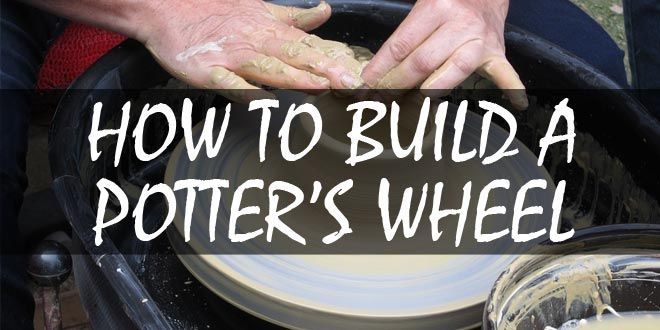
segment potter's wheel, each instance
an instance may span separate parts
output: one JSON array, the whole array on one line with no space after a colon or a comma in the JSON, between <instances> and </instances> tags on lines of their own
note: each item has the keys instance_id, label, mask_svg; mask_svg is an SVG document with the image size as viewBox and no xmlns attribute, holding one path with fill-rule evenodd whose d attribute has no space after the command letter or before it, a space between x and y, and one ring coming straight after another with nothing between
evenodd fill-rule
<instances>
[{"instance_id":1,"label":"potter's wheel","mask_svg":"<svg viewBox=\"0 0 660 330\"><path fill-rule=\"evenodd\" d=\"M411 255L414 251L406 255L308 255L292 254L264 255L270 245L259 243L228 253L227 227L231 196L223 192L217 224L216 241L209 243L208 225L210 194L197 196L190 234L192 239L187 243L183 241L183 195L177 195L176 230L170 230L169 238L184 265L206 286L224 299L255 315L284 326L309 328L324 324L328 327L354 327L391 328L403 326L453 328L473 326L481 313L483 304L496 278L515 256L509 255ZM256 131L234 131L230 129L225 137L220 154L212 159L202 157L190 164L183 140L171 155L164 182L172 187L175 180L192 178L199 179L223 178L229 180L230 187L235 187L246 180L256 178L264 179L267 191L268 181L288 179L305 186L291 177L307 177L311 186L313 175L300 175L294 164L276 160L260 164L258 160L258 135ZM415 187L413 176L430 182L451 176L456 183L471 179L475 187L499 178L510 178L512 190L532 179L546 178L552 189L529 191L526 205L549 205L555 188L544 167L535 166L536 157L517 139L511 146L520 149L519 155L501 160L502 165L484 170L470 162L455 164L447 162L429 164L427 176L416 171L410 176L402 175L404 181ZM462 143L466 148L478 145L481 123L480 115L468 111ZM501 127L491 126L489 138L499 147L508 134ZM279 154L279 139L269 139L267 158ZM453 113L449 113L444 132L453 132ZM500 199L515 198L515 192L496 196ZM263 217L268 208L264 204L259 225L264 225ZM446 189L461 192L460 187L452 187L449 182ZM293 214L286 219L287 224L296 223ZM536 229L532 220L520 224ZM275 235L275 241L284 241L285 237ZM244 199L243 206L254 205ZM331 171L332 166L319 171ZM352 213L349 202L347 214ZM510 254L522 252L507 250ZM361 181L357 175L356 186ZM309 207L319 209L322 205Z\"/></svg>"},{"instance_id":2,"label":"potter's wheel","mask_svg":"<svg viewBox=\"0 0 660 330\"><path fill-rule=\"evenodd\" d=\"M131 39L99 60L67 90L59 105L52 125L49 143L50 158L54 190L75 232L82 236L84 250L94 256L77 255L75 277L81 282L86 278L88 285L80 288L82 296L91 300L83 303L94 324L111 326L119 319L127 319L123 327L143 327L144 316L156 316L161 313L177 328L262 328L249 322L253 318L229 306L212 292L220 294L235 305L284 324L308 325L310 329L348 324L357 329L358 326L379 326L373 319L328 317L336 314L305 308L304 304L285 304L249 288L250 284L240 284L197 256L183 255L185 245L178 235L161 236L164 244L138 241L133 233L133 221L124 221L108 232L111 247L95 245L91 232L95 216L92 215L99 195L94 185L102 177L113 179L136 200L144 185L160 183L169 155L150 162L138 162L134 157L123 157L120 168L113 166L112 157L90 163L88 136L91 119L90 110L97 101L104 102L101 126L119 127L122 106L136 91L162 86L172 77L160 68L148 51ZM588 155L587 161L568 164L558 156L548 170L556 180L568 179L565 208L575 210L575 216L563 220L577 229L574 218L580 219L581 227L615 223L657 222L659 183L657 170L660 125L631 97L594 69L552 44L517 28L506 27L507 55L531 93L539 101L525 114L519 117L519 136L530 147L535 147L540 134L544 134L553 106L567 94L557 88L587 90L569 93L578 131L574 156ZM317 31L318 36L358 44L374 50L379 48L405 17L412 5L406 2L333 0L333 17ZM434 328L458 327L469 319L473 323L481 320L483 309L478 305L454 309L454 312L435 311L427 316L419 314L409 319ZM115 272L116 267L97 267L95 257L119 255L112 247L118 246L139 278L137 280ZM466 282L480 290L493 284L467 273L464 281L436 283L441 288L452 286L450 293L471 292ZM171 96L146 98L147 103L162 102L178 108L182 98L191 95L167 89L163 94ZM394 318L379 323L391 327L412 326L403 318ZM491 267L493 257L483 257L479 270L484 267L503 268L509 260L497 260L498 267ZM157 225L162 220L162 211L156 206L150 208L150 218ZM133 298L146 290L156 305ZM188 269L182 266L176 256L170 256L170 245L176 247ZM155 125L148 135L159 137L167 126ZM440 299L448 299L448 293L426 288ZM653 200L652 207L639 207L641 201ZM211 291L193 279L189 268ZM482 99L462 94L455 99ZM99 278L119 279L119 282L98 281ZM399 301L411 300L411 295L402 295ZM230 259L232 256L217 256L218 260ZM640 158L640 150L650 154ZM121 258L103 258L104 262ZM310 327L310 319L319 322ZM613 134L612 132L630 132L630 134Z\"/></svg>"}]
</instances>

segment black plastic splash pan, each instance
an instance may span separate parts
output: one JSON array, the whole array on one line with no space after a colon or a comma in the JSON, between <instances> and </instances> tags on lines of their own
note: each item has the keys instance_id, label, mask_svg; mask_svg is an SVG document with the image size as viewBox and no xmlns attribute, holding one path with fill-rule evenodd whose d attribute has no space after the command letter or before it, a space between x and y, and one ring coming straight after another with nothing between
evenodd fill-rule
<instances>
[{"instance_id":1,"label":"black plastic splash pan","mask_svg":"<svg viewBox=\"0 0 660 330\"><path fill-rule=\"evenodd\" d=\"M147 89L165 83L170 77L158 65L141 45L133 41L127 41L103 57L78 79L62 99L53 122L50 134L50 158L55 190L66 215L88 258L90 267L99 266L93 271L104 276L113 297L120 299L124 306L118 310L138 327L160 329L194 325L203 327L212 321L194 319L198 313L185 313L193 308L180 303L179 314L164 306L169 296L155 290L141 270L149 256L143 256L136 262L133 254L147 254L150 247L124 249L126 242L117 241L114 237L105 237L108 243L96 248L90 228L96 219L93 205L95 184L106 169L106 164L90 164L87 138L91 121L92 101L96 91L111 92L121 95L126 91ZM587 131L606 148L609 153L622 161L634 176L635 181L657 200L660 195L660 176L656 173L660 166L660 124L632 97L604 75L562 49L522 30L508 25L505 35L508 56L529 89L581 89L597 91L597 97L584 104L573 104L576 114L576 122L580 128ZM330 21L314 32L322 37L342 41L376 50L399 24L413 5L406 2L388 1L330 0L334 14ZM167 157L157 159L133 172L134 176L155 177L162 176ZM186 271L175 262L169 266L174 276ZM114 113L104 110L100 125L112 120ZM105 108L119 110L120 106L104 102ZM278 1L282 3L307 4L300 1ZM637 150L643 150L648 156L640 157ZM602 116L608 116L608 120L601 120Z\"/></svg>"}]
</instances>

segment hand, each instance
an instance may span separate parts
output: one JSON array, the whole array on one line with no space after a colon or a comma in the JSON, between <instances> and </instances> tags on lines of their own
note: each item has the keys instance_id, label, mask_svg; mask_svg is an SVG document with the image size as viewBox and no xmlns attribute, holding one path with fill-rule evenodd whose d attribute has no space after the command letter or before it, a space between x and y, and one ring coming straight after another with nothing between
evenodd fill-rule
<instances>
[{"instance_id":1,"label":"hand","mask_svg":"<svg viewBox=\"0 0 660 330\"><path fill-rule=\"evenodd\" d=\"M524 87L518 75L506 58L503 34L506 15L508 10L508 0L419 0L415 5L407 17L382 47L364 70L362 76L368 86L386 89L408 89L421 85L422 92L429 94L445 94L458 85L474 72L494 82L505 94L516 108L525 109L528 105Z\"/></svg>"},{"instance_id":2,"label":"hand","mask_svg":"<svg viewBox=\"0 0 660 330\"><path fill-rule=\"evenodd\" d=\"M328 41L304 32L319 26L329 18L332 9L323 1L317 7L306 9L279 6L258 0L213 0L204 2L178 1L164 2L152 17L157 24L145 24L145 30L139 31L137 35L163 67L176 77L195 86L214 89L237 101L245 101L260 93L246 93L246 90L259 90L250 81L274 87L292 89L352 89L362 85L360 74L362 67L353 57L353 52L343 43ZM260 97L264 97L263 90Z\"/></svg>"}]
</instances>

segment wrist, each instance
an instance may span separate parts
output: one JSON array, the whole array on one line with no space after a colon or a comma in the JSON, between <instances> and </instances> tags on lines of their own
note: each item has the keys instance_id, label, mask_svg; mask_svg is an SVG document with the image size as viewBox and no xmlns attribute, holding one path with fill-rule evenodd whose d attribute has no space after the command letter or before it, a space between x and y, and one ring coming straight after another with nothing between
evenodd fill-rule
<instances>
[{"instance_id":1,"label":"wrist","mask_svg":"<svg viewBox=\"0 0 660 330\"><path fill-rule=\"evenodd\" d=\"M163 29L168 19L166 14L177 11L169 11L166 9L171 1L145 0L147 1L135 0L130 0L131 4L125 9L128 9L124 12L125 24L124 28L126 31L125 35L146 44L152 35L158 31ZM184 1L178 1L179 4Z\"/></svg>"}]
</instances>

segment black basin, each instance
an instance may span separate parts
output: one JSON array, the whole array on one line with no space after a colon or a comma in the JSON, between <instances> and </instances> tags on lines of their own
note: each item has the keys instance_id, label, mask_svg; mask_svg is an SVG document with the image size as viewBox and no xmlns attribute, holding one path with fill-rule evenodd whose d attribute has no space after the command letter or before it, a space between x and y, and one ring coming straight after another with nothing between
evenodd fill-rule
<instances>
[{"instance_id":1,"label":"black basin","mask_svg":"<svg viewBox=\"0 0 660 330\"><path fill-rule=\"evenodd\" d=\"M149 253L167 251L167 242L157 241L148 245L121 238L134 236L120 227L108 233L111 244L94 247L91 229L95 220L96 189L94 185L101 177L114 178L122 177L137 186L162 180L167 155L146 164L138 163L122 164L118 169L111 166L111 159L90 163L88 137L93 101L104 100L104 109L120 109L121 105L112 101L164 83L171 78L158 65L141 45L134 41L127 41L103 57L75 82L60 103L52 126L50 138L50 159L57 195L80 243L83 254L76 256L82 260L75 269L77 278L93 282L104 276L108 280L96 285L80 285L91 292L81 292L90 299L85 302L93 322L101 322L106 325L149 324L156 328L165 323L178 327L198 326L243 325L247 322L263 325L260 321L207 294L202 286L195 282L192 286L163 288L162 281L175 278L179 280L191 277L175 257L160 253L151 258ZM620 160L632 177L636 189L643 191L646 198L657 204L660 194L660 124L628 93L598 71L561 49L527 32L509 26L505 35L508 55L531 93L535 95L539 104L556 104L559 96L570 96L576 113L576 126L599 143L611 158ZM320 36L370 48L374 52L403 19L411 7L410 3L394 1L330 1L334 14L327 24L314 32ZM117 118L116 113L104 110L100 126ZM165 265L169 271L148 276L158 265ZM480 322L482 306L474 306L475 323ZM630 216L625 221L646 221L650 219ZM118 298L126 308L112 307ZM114 270L120 267L129 270L119 274ZM304 3L300 1L279 1L283 3ZM177 302L176 309L168 305L173 301ZM528 115L524 114L518 119L524 122ZM146 303L135 297L148 297ZM646 155L641 158L640 149Z\"/></svg>"}]
</instances>

